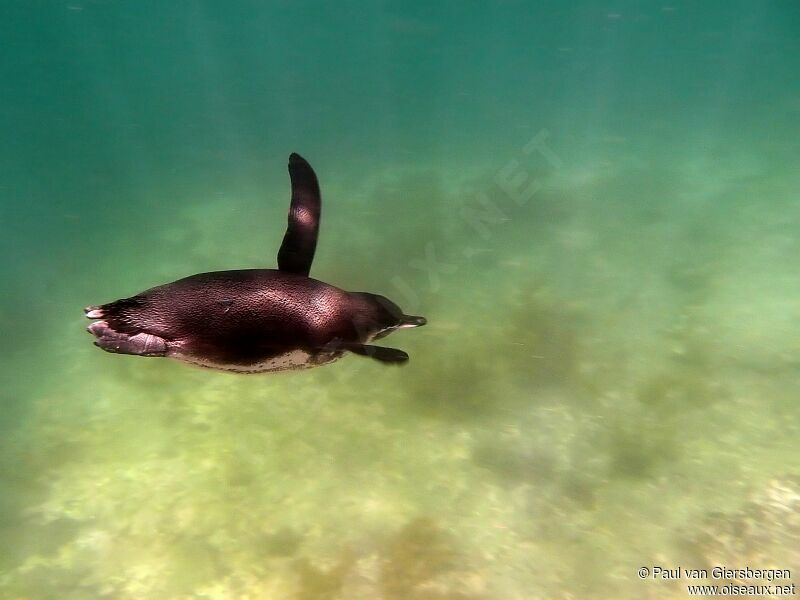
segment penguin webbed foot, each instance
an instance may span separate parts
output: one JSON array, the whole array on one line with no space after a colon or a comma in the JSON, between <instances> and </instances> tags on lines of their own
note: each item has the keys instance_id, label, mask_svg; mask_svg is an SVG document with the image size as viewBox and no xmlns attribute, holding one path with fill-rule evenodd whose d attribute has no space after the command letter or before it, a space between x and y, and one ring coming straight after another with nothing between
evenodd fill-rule
<instances>
[{"instance_id":1,"label":"penguin webbed foot","mask_svg":"<svg viewBox=\"0 0 800 600\"><path fill-rule=\"evenodd\" d=\"M104 321L95 321L86 328L96 338L94 345L108 352L144 356L165 356L167 352L167 341L157 336L143 332L132 335L115 331Z\"/></svg>"},{"instance_id":2,"label":"penguin webbed foot","mask_svg":"<svg viewBox=\"0 0 800 600\"><path fill-rule=\"evenodd\" d=\"M386 364L405 364L409 359L409 355L405 352L401 350L393 348L361 344L351 344L346 347L346 349L356 354L372 358Z\"/></svg>"}]
</instances>

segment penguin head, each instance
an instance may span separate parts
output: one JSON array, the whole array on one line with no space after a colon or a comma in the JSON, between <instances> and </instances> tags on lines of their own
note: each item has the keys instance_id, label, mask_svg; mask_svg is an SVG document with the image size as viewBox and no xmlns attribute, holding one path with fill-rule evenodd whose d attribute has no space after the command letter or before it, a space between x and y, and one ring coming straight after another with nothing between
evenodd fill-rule
<instances>
[{"instance_id":1,"label":"penguin head","mask_svg":"<svg viewBox=\"0 0 800 600\"><path fill-rule=\"evenodd\" d=\"M396 304L384 296L364 292L357 294L362 299L361 308L357 313L355 319L356 328L361 332L367 334L367 339L372 340L383 338L397 329L418 327L426 324L427 320L423 317L419 316L406 315Z\"/></svg>"}]
</instances>

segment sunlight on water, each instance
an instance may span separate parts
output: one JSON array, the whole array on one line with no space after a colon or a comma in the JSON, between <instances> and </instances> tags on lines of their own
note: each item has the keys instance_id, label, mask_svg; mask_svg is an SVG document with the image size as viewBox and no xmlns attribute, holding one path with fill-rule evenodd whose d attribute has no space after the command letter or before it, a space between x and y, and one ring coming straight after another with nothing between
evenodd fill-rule
<instances>
[{"instance_id":1,"label":"sunlight on water","mask_svg":"<svg viewBox=\"0 0 800 600\"><path fill-rule=\"evenodd\" d=\"M397 6L309 3L167 6L77 1L60 5L11 7L0 25L8 52L1 69L11 91L0 102L4 139L0 210L4 256L0 327L6 344L0 371L4 416L0 424L0 595L4 598L177 598L375 599L684 598L688 580L638 576L640 567L790 569L792 585L800 571L800 337L798 157L800 13L787 3L544 3L504 2ZM354 355L317 370L243 377L188 367L176 362L106 354L93 347L81 309L197 272L274 266L289 199L286 156L299 151L317 168L325 204L313 276L343 288L385 294L430 324L388 338L412 358L399 369Z\"/></svg>"}]
</instances>

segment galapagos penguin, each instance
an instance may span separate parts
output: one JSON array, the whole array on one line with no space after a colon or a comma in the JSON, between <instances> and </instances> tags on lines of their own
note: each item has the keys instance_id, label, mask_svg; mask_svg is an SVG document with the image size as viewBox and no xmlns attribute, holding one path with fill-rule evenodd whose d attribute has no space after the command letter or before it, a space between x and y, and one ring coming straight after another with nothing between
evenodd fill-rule
<instances>
[{"instance_id":1,"label":"galapagos penguin","mask_svg":"<svg viewBox=\"0 0 800 600\"><path fill-rule=\"evenodd\" d=\"M241 373L252 373L307 368L333 362L348 352L370 357L384 363L405 363L409 357L401 350L368 344L398 329L422 326L427 322L424 317L407 315L393 302L382 296L364 292L349 292L308 277L316 247L321 209L321 197L316 175L306 160L293 152L288 165L292 192L287 229L277 257L278 269L251 269L201 273L146 290L134 296L85 309L86 316L94 321L86 328L96 338L94 344L107 352L155 357L167 357L208 368Z\"/></svg>"}]
</instances>

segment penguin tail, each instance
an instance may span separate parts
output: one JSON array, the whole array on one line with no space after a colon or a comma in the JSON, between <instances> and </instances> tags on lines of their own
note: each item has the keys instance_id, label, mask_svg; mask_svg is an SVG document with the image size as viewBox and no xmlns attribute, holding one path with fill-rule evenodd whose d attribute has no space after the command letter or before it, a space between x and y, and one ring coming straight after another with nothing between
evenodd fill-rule
<instances>
[{"instance_id":1,"label":"penguin tail","mask_svg":"<svg viewBox=\"0 0 800 600\"><path fill-rule=\"evenodd\" d=\"M95 337L95 345L107 352L145 356L165 356L168 350L167 340L159 336L145 332L135 324L137 311L141 308L141 302L135 298L128 298L97 306L86 307L84 311L87 318L93 319L92 323L87 327L87 331Z\"/></svg>"},{"instance_id":2,"label":"penguin tail","mask_svg":"<svg viewBox=\"0 0 800 600\"><path fill-rule=\"evenodd\" d=\"M112 328L121 333L139 333L142 329L136 325L136 316L142 305L141 301L136 298L125 298L101 305L94 305L84 308L85 316L90 319L102 319Z\"/></svg>"}]
</instances>

